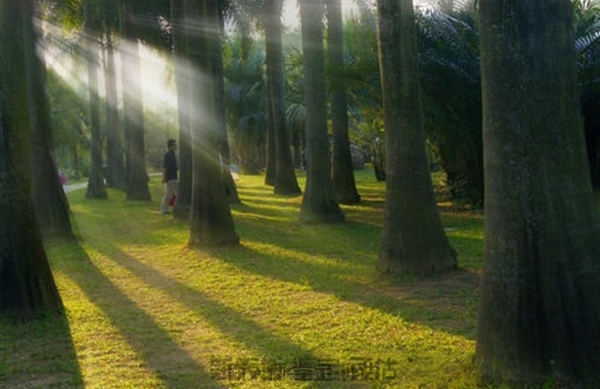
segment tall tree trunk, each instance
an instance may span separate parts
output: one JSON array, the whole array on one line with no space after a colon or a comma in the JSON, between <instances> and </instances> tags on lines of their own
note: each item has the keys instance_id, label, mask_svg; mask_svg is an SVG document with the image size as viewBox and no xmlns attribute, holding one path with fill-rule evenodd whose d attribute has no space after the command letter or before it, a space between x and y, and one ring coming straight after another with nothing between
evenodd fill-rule
<instances>
[{"instance_id":1,"label":"tall tree trunk","mask_svg":"<svg viewBox=\"0 0 600 389\"><path fill-rule=\"evenodd\" d=\"M288 195L296 195L301 193L297 180L292 159L290 137L288 133L285 116L284 93L285 86L284 77L284 64L281 15L283 0L267 0L266 6L267 12L265 33L266 37L267 65L267 77L269 101L269 124L273 129L275 152L275 171L273 183L275 194Z\"/></svg>"},{"instance_id":2,"label":"tall tree trunk","mask_svg":"<svg viewBox=\"0 0 600 389\"><path fill-rule=\"evenodd\" d=\"M320 1L300 0L300 12L304 61L306 122L305 124L307 164L306 171L306 186L301 207L300 219L305 222L313 223L343 221L344 215L336 200L330 173L330 153L327 129L323 36L323 19L324 7Z\"/></svg>"},{"instance_id":3,"label":"tall tree trunk","mask_svg":"<svg viewBox=\"0 0 600 389\"><path fill-rule=\"evenodd\" d=\"M268 94L267 111L267 133L266 158L265 185L274 186L276 171L276 150L275 127L273 115L273 109L271 99L273 97Z\"/></svg>"},{"instance_id":4,"label":"tall tree trunk","mask_svg":"<svg viewBox=\"0 0 600 389\"><path fill-rule=\"evenodd\" d=\"M357 191L355 181L348 129L347 99L344 69L344 57L343 50L344 46L343 35L342 0L326 0L328 29L327 39L328 43L328 52L329 75L331 94L331 115L333 135L332 181L338 201L343 204L355 204L360 202L360 196Z\"/></svg>"},{"instance_id":5,"label":"tall tree trunk","mask_svg":"<svg viewBox=\"0 0 600 389\"><path fill-rule=\"evenodd\" d=\"M26 39L34 39L32 34L26 34L26 30L31 30L33 1L28 0L4 0L0 6L0 39L3 43L0 53L0 131L0 314L15 314L25 319L41 313L62 310L62 303L53 278L36 221L31 184L32 175L29 102L28 100L26 47L33 47L35 43L27 43Z\"/></svg>"},{"instance_id":6,"label":"tall tree trunk","mask_svg":"<svg viewBox=\"0 0 600 389\"><path fill-rule=\"evenodd\" d=\"M106 52L105 71L106 109L106 123L107 143L106 147L107 169L106 185L120 189L125 189L124 165L122 149L122 140L119 117L118 102L116 71L114 53L114 47L112 37L112 30L108 27L105 32L106 40Z\"/></svg>"},{"instance_id":7,"label":"tall tree trunk","mask_svg":"<svg viewBox=\"0 0 600 389\"><path fill-rule=\"evenodd\" d=\"M480 4L484 141L485 199L485 241L476 355L484 375L497 380L538 385L555 379L562 388L581 383L583 387L595 387L600 378L600 296L597 291L600 280L600 221L593 197L585 153L576 75L571 2L567 0L484 0Z\"/></svg>"},{"instance_id":8,"label":"tall tree trunk","mask_svg":"<svg viewBox=\"0 0 600 389\"><path fill-rule=\"evenodd\" d=\"M191 131L191 102L190 89L193 75L192 65L188 58L188 42L186 32L192 17L186 16L184 0L171 0L171 8L173 24L173 44L174 64L176 72L176 78L178 105L179 139L178 145L179 153L179 177L177 199L173 212L174 217L184 220L189 220L192 200L192 154Z\"/></svg>"},{"instance_id":9,"label":"tall tree trunk","mask_svg":"<svg viewBox=\"0 0 600 389\"><path fill-rule=\"evenodd\" d=\"M90 112L91 146L91 161L87 189L86 194L86 198L101 199L106 199L107 197L102 168L102 146L100 122L100 103L98 93L98 52L99 48L96 34L97 30L94 25L94 16L91 9L91 5L85 4L85 20L87 36L87 55L88 61L87 65L88 75L89 106Z\"/></svg>"},{"instance_id":10,"label":"tall tree trunk","mask_svg":"<svg viewBox=\"0 0 600 389\"><path fill-rule=\"evenodd\" d=\"M456 254L449 244L443 228L436 204L426 155L421 104L413 5L412 0L378 0L377 4L379 17L378 36L386 143L386 196L384 222L380 245L378 269L386 273L400 273L423 274L456 268Z\"/></svg>"},{"instance_id":11,"label":"tall tree trunk","mask_svg":"<svg viewBox=\"0 0 600 389\"><path fill-rule=\"evenodd\" d=\"M141 68L139 52L139 46L134 12L131 0L125 3L124 16L124 37L129 42L121 42L121 51L123 67L123 100L125 120L125 129L127 145L126 160L126 196L128 200L151 200L148 182L149 181L146 169L145 152L144 125L143 100L141 82Z\"/></svg>"},{"instance_id":12,"label":"tall tree trunk","mask_svg":"<svg viewBox=\"0 0 600 389\"><path fill-rule=\"evenodd\" d=\"M218 110L214 101L216 89L213 84L214 70L214 56L205 54L215 49L212 45L219 44L217 28L218 18L216 5L207 0L203 0L186 8L186 12L196 19L194 25L200 26L200 35L192 40L188 38L188 48L191 61L197 68L194 74L190 93L192 104L196 108L192 114L193 183L192 190L191 220L189 245L193 247L232 245L238 244L239 238L236 232L222 179L219 157L219 145L220 137L218 121L225 118L217 118Z\"/></svg>"},{"instance_id":13,"label":"tall tree trunk","mask_svg":"<svg viewBox=\"0 0 600 389\"><path fill-rule=\"evenodd\" d=\"M37 222L43 235L54 235L66 238L74 238L70 217L68 201L58 175L58 169L53 149L51 121L49 102L46 89L47 75L44 61L37 53L35 45L40 34L31 23L27 23L25 28L34 27L26 33L33 36L26 41L32 46L27 47L28 67L31 76L29 84L29 92L31 115L31 128L33 172L33 191Z\"/></svg>"}]
</instances>

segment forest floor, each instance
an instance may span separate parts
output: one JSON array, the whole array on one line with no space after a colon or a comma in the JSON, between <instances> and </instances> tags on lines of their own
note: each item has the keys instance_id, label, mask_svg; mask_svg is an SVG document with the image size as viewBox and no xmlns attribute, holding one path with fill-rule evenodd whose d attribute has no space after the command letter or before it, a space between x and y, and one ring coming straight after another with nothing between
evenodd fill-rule
<instances>
[{"instance_id":1,"label":"forest floor","mask_svg":"<svg viewBox=\"0 0 600 389\"><path fill-rule=\"evenodd\" d=\"M347 222L328 225L303 225L298 222L301 197L276 197L261 176L241 176L237 183L242 203L231 208L241 243L238 248L192 249L186 247L190 227L157 211L162 189L158 177L151 177L152 202L128 202L121 192L109 189L109 200L85 200L83 190L68 193L78 243L50 240L46 247L65 308L65 317L50 317L28 323L0 322L0 388L442 388L471 388L481 386L473 363L478 297L478 282L483 250L483 213L460 210L441 203L443 221L450 240L459 255L460 270L424 279L381 277L375 270L383 213L384 183L376 182L370 171L357 171L357 186L362 197L362 204L343 207ZM299 171L300 185L304 187L304 178Z\"/></svg>"}]
</instances>

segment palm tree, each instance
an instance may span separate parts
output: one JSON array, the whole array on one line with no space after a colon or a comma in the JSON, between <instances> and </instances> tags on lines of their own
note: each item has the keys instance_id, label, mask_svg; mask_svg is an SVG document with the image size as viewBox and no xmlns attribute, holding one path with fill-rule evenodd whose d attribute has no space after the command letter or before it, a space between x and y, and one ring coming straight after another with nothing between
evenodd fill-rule
<instances>
[{"instance_id":1,"label":"palm tree","mask_svg":"<svg viewBox=\"0 0 600 389\"><path fill-rule=\"evenodd\" d=\"M378 268L381 272L396 274L400 273L421 274L445 271L456 268L456 254L449 244L438 213L425 151L425 140L423 128L413 4L411 0L378 0L377 6L379 17L378 39L386 139L386 195L383 231L381 237Z\"/></svg>"},{"instance_id":2,"label":"palm tree","mask_svg":"<svg viewBox=\"0 0 600 389\"><path fill-rule=\"evenodd\" d=\"M33 1L24 0L5 0L0 7L0 39L4 42L0 51L0 134L0 254L0 314L15 314L22 318L28 318L43 313L62 310L62 304L48 262L40 233L36 221L31 184L32 172L30 146L30 103L27 84L29 78L27 62L28 58L26 50L35 46L32 30Z\"/></svg>"},{"instance_id":3,"label":"palm tree","mask_svg":"<svg viewBox=\"0 0 600 389\"><path fill-rule=\"evenodd\" d=\"M532 0L525 7L521 0L486 0L480 4L485 184L485 233L484 262L478 325L476 358L483 374L492 379L523 385L539 386L552 381L563 387L592 387L600 378L600 297L596 291L600 280L600 269L597 265L600 254L600 220L590 184L581 125L572 11L569 0Z\"/></svg>"},{"instance_id":4,"label":"palm tree","mask_svg":"<svg viewBox=\"0 0 600 389\"><path fill-rule=\"evenodd\" d=\"M308 223L337 222L344 220L344 215L337 202L330 174L330 160L329 141L327 135L327 127L325 85L324 51L323 46L323 24L324 6L321 0L300 0L300 11L305 80L304 89L304 104L306 108L306 115L305 124L307 164L306 169L306 184L301 207L300 220Z\"/></svg>"}]
</instances>

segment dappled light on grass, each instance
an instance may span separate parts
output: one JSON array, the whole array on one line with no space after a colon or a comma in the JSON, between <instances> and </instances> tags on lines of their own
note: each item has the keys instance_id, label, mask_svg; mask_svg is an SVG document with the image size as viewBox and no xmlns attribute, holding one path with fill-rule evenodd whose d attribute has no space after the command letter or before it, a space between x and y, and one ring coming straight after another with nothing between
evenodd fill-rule
<instances>
[{"instance_id":1,"label":"dappled light on grass","mask_svg":"<svg viewBox=\"0 0 600 389\"><path fill-rule=\"evenodd\" d=\"M332 225L307 226L297 222L299 199L274 196L270 187L262 187L263 176L242 176L238 182L242 205L234 206L234 219L242 241L240 247L204 250L186 248L189 228L186 224L157 212L160 187L157 177L152 178L153 203L125 201L119 192L110 190L108 202L86 201L81 191L69 194L81 246L52 241L49 245L51 263L65 304L75 352L86 387L186 388L255 387L289 388L312 387L310 383L286 379L282 381L220 381L210 377L215 359L234 361L334 361L338 363L389 361L395 369L387 381L347 381L345 387L476 387L476 375L471 363L477 302L477 274L470 270L423 280L392 280L379 277L374 268L381 225L376 223L383 194L369 184L368 193L373 202L347 208L348 222ZM456 243L462 243L474 252L482 247L476 233L479 221L468 223L448 218ZM342 388L342 382L321 382L319 387Z\"/></svg>"}]
</instances>

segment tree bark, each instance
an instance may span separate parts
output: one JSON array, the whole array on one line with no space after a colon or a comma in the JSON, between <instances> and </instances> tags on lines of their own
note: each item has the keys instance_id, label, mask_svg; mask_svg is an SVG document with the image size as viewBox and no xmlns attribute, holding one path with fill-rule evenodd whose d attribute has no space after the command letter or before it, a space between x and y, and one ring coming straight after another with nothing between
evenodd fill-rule
<instances>
[{"instance_id":1,"label":"tree bark","mask_svg":"<svg viewBox=\"0 0 600 389\"><path fill-rule=\"evenodd\" d=\"M62 311L62 303L53 278L36 221L31 183L32 174L29 101L28 100L26 48L35 46L26 39L34 39L32 35L27 35L24 29L31 30L33 1L19 0L5 0L0 7L0 38L3 43L0 53L0 131L0 314L15 314L22 318L30 318L41 313Z\"/></svg>"},{"instance_id":2,"label":"tree bark","mask_svg":"<svg viewBox=\"0 0 600 389\"><path fill-rule=\"evenodd\" d=\"M342 5L341 0L326 0L328 29L327 41L328 45L327 52L328 56L330 88L331 92L330 99L333 139L332 180L337 199L342 204L355 204L360 202L360 196L356 188L349 137L348 126L347 101L344 68L344 52Z\"/></svg>"},{"instance_id":3,"label":"tree bark","mask_svg":"<svg viewBox=\"0 0 600 389\"><path fill-rule=\"evenodd\" d=\"M378 36L386 143L386 195L383 230L381 237L378 267L381 272L398 274L405 273L420 275L435 272L442 272L456 267L456 253L450 246L444 231L436 204L426 156L418 68L413 5L411 0L378 0L377 5L379 18Z\"/></svg>"},{"instance_id":4,"label":"tree bark","mask_svg":"<svg viewBox=\"0 0 600 389\"><path fill-rule=\"evenodd\" d=\"M199 36L193 40L188 39L190 60L196 67L190 92L192 104L196 108L192 115L193 182L192 189L191 219L189 245L193 247L236 245L240 242L236 232L222 179L219 157L219 144L220 138L218 121L225 118L217 118L219 111L214 101L216 90L214 86L215 67L213 55L206 55L214 50L213 45L218 44L218 20L217 7L207 0L203 0L186 8L186 12L196 19L195 25L200 26Z\"/></svg>"},{"instance_id":5,"label":"tree bark","mask_svg":"<svg viewBox=\"0 0 600 389\"><path fill-rule=\"evenodd\" d=\"M600 220L593 198L586 158L577 88L571 3L567 0L534 0L527 2L516 0L485 0L480 4L484 134L485 208L486 215L484 260L477 340L476 358L484 375L492 379L521 384L541 385L555 379L562 388L581 383L583 387L594 387L600 378L600 296L596 291L600 280Z\"/></svg>"},{"instance_id":6,"label":"tree bark","mask_svg":"<svg viewBox=\"0 0 600 389\"><path fill-rule=\"evenodd\" d=\"M300 7L301 29L304 60L305 86L305 92L304 96L306 111L305 127L306 139L306 186L301 206L300 220L309 223L336 222L344 221L344 215L337 202L330 173L330 152L327 128L324 57L323 40L323 5L320 1L300 0Z\"/></svg>"},{"instance_id":7,"label":"tree bark","mask_svg":"<svg viewBox=\"0 0 600 389\"><path fill-rule=\"evenodd\" d=\"M149 179L146 171L145 150L144 127L143 98L141 84L141 69L139 51L139 46L132 3L126 1L124 12L124 36L129 42L121 42L123 49L121 51L123 67L123 101L125 120L125 129L127 145L126 160L126 196L128 200L141 200L150 201L151 197L148 184Z\"/></svg>"}]
</instances>

